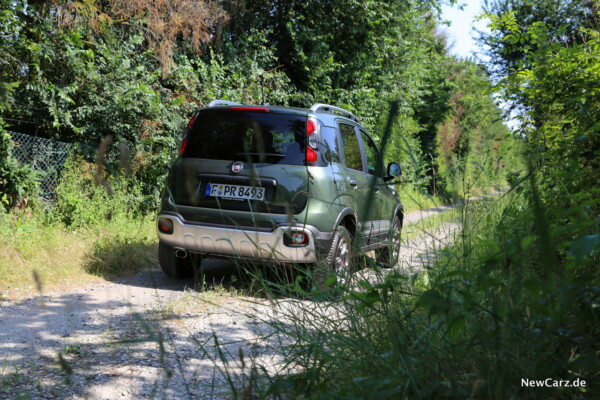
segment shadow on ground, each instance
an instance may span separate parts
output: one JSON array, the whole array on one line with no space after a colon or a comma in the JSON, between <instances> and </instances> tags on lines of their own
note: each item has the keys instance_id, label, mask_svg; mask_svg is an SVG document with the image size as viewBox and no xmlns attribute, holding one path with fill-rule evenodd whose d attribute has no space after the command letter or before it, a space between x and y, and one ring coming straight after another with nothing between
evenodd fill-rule
<instances>
[{"instance_id":1,"label":"shadow on ground","mask_svg":"<svg viewBox=\"0 0 600 400\"><path fill-rule=\"evenodd\" d=\"M53 398L193 398L212 398L229 393L229 383L214 361L217 357L216 336L223 345L220 349L234 367L239 360L239 354L256 355L257 343L270 327L263 320L269 316L261 312L256 320L252 307L236 297L214 298L219 304L197 300L190 308L186 303L186 297L194 298L197 292L187 290L194 280L174 280L167 277L155 266L133 276L92 286L69 293L46 295L0 306L0 399ZM224 262L206 260L206 271L216 278L232 267Z\"/></svg>"}]
</instances>

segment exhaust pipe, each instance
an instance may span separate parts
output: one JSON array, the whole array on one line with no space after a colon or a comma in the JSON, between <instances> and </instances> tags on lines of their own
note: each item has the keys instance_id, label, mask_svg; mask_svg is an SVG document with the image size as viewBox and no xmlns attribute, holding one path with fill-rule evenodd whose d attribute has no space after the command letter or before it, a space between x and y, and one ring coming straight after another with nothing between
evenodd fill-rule
<instances>
[{"instance_id":1,"label":"exhaust pipe","mask_svg":"<svg viewBox=\"0 0 600 400\"><path fill-rule=\"evenodd\" d=\"M178 258L183 259L187 257L188 255L187 251L184 249L178 248L176 249L175 250L175 256Z\"/></svg>"}]
</instances>

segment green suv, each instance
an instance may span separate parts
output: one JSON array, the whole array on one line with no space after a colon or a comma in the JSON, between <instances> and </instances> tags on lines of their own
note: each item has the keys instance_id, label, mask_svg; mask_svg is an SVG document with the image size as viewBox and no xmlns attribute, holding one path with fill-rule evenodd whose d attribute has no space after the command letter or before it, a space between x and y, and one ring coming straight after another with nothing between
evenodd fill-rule
<instances>
[{"instance_id":1,"label":"green suv","mask_svg":"<svg viewBox=\"0 0 600 400\"><path fill-rule=\"evenodd\" d=\"M356 251L375 251L379 261L388 266L396 265L400 247L400 232L403 220L403 208L394 189L387 183L402 173L398 163L391 163L385 168L378 148L353 113L330 105L316 104L309 109L271 106L250 106L217 99L198 111L190 121L180 149L180 155L170 170L158 215L159 259L163 271L170 277L187 277L193 274L192 256L200 259L205 256L257 260L273 264L302 264L308 266L326 266L332 272L350 272Z\"/></svg>"}]
</instances>

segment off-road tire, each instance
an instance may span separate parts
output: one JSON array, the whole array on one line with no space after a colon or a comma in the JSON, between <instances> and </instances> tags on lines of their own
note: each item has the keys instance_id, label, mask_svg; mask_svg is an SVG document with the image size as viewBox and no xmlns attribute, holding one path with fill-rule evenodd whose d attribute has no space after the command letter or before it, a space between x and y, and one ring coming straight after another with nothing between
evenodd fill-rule
<instances>
[{"instance_id":1,"label":"off-road tire","mask_svg":"<svg viewBox=\"0 0 600 400\"><path fill-rule=\"evenodd\" d=\"M159 263L163 272L168 276L175 279L191 278L194 274L194 269L190 253L186 258L177 258L175 254L175 249L160 242L159 241L158 252Z\"/></svg>"},{"instance_id":2,"label":"off-road tire","mask_svg":"<svg viewBox=\"0 0 600 400\"><path fill-rule=\"evenodd\" d=\"M381 263L383 268L392 268L396 266L399 259L401 243L401 229L402 227L398 216L394 216L388 233L387 244L385 247L375 250L375 256L377 261Z\"/></svg>"},{"instance_id":3,"label":"off-road tire","mask_svg":"<svg viewBox=\"0 0 600 400\"><path fill-rule=\"evenodd\" d=\"M331 247L327 256L320 262L316 266L313 272L313 285L320 290L325 290L332 289L326 283L331 276L336 276L338 285L343 285L348 284L355 265L355 258L353 254L353 238L349 231L343 226L339 226L335 232Z\"/></svg>"}]
</instances>

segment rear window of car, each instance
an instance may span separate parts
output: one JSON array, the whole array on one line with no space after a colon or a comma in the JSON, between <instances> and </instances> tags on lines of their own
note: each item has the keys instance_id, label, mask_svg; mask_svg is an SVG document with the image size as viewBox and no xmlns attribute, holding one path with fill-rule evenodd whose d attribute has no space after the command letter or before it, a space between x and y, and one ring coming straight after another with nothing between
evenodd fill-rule
<instances>
[{"instance_id":1,"label":"rear window of car","mask_svg":"<svg viewBox=\"0 0 600 400\"><path fill-rule=\"evenodd\" d=\"M305 137L307 117L288 114L241 112L235 112L216 110L206 110L199 113L190 133L183 157L237 161L250 161L258 163L277 163L297 165L303 165L305 161Z\"/></svg>"}]
</instances>

